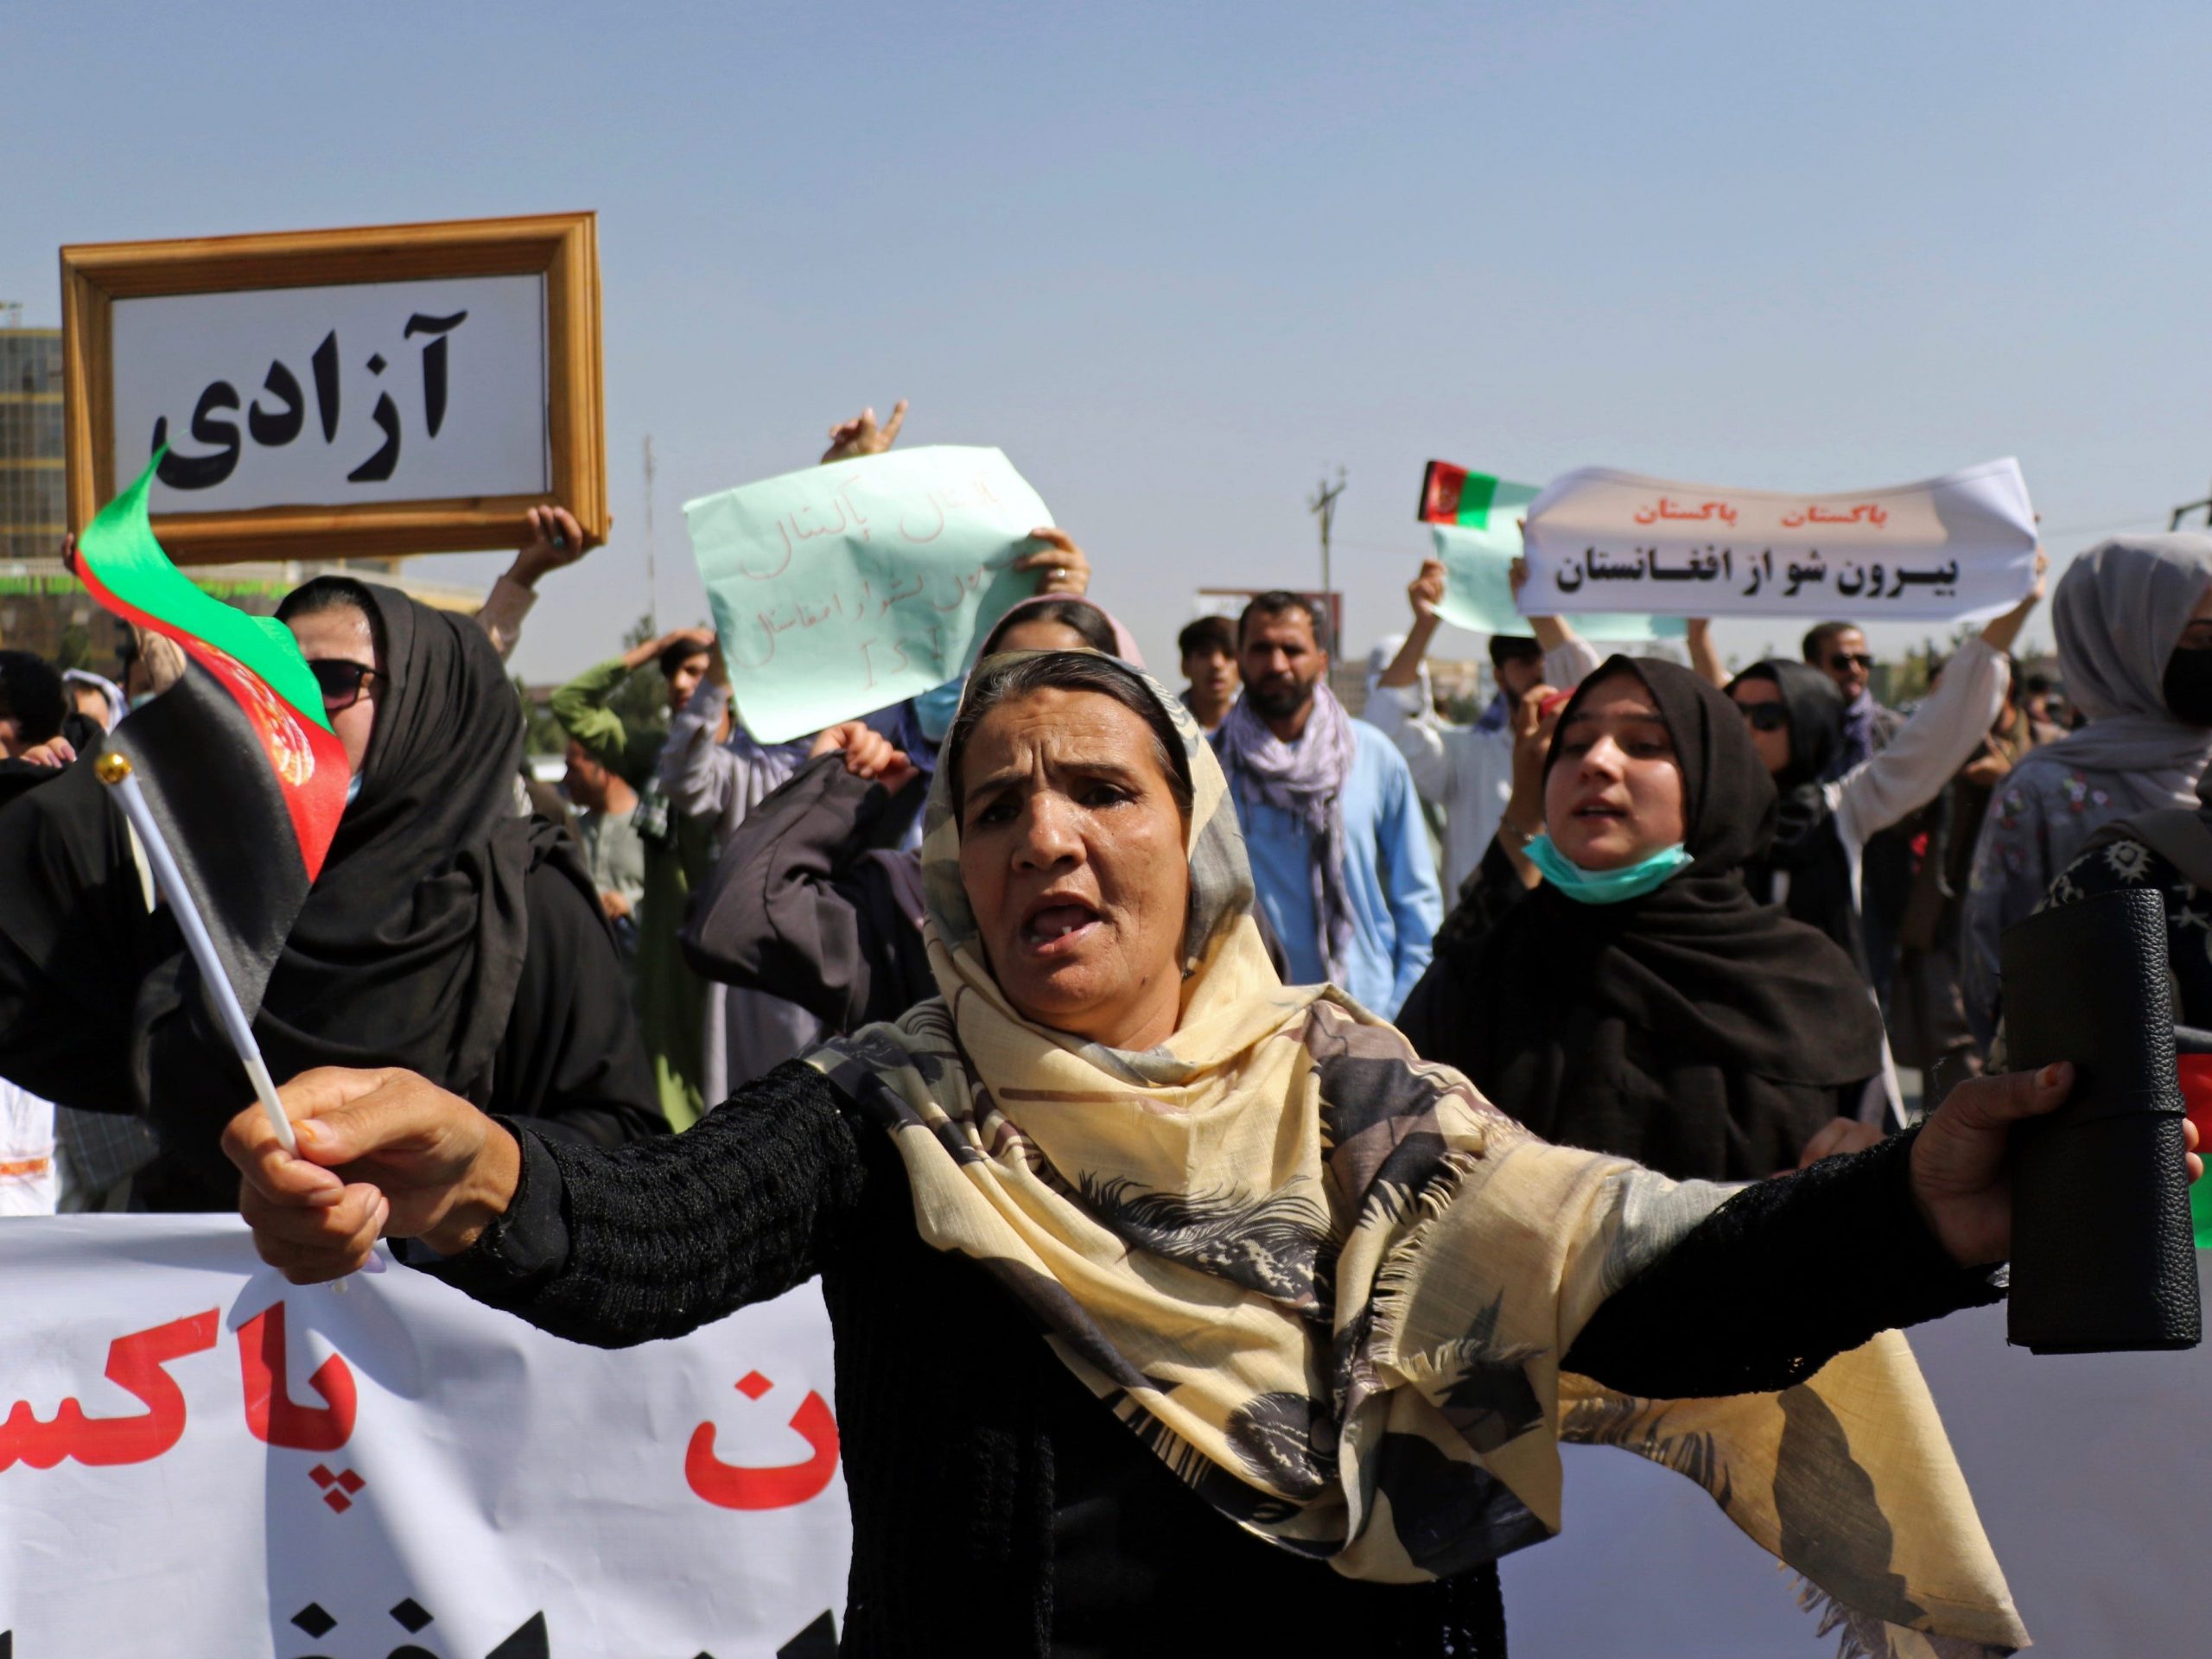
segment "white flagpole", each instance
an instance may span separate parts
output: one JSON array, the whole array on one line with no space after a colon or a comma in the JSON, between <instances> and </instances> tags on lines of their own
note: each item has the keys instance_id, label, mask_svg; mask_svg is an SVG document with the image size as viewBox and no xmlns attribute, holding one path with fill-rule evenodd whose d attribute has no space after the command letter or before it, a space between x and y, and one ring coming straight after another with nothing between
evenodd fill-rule
<instances>
[{"instance_id":1,"label":"white flagpole","mask_svg":"<svg viewBox=\"0 0 2212 1659\"><path fill-rule=\"evenodd\" d=\"M219 957L194 897L181 874L126 756L111 750L100 754L94 769L102 781L114 789L153 866L156 884L177 918L189 949L211 993L230 1041L244 1065L276 1135L286 1151L296 1156L296 1141L235 991Z\"/></svg>"}]
</instances>

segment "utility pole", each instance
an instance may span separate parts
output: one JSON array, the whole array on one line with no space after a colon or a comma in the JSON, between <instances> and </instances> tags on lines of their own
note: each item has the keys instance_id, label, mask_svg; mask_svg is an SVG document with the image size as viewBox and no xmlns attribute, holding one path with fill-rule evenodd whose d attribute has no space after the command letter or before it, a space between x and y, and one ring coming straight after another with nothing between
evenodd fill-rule
<instances>
[{"instance_id":1,"label":"utility pole","mask_svg":"<svg viewBox=\"0 0 2212 1659\"><path fill-rule=\"evenodd\" d=\"M1338 620L1332 582L1331 555L1332 526L1336 501L1346 488L1345 471L1340 464L1334 486L1330 486L1325 473L1306 505L1318 520L1321 563L1321 580L1324 610L1334 633ZM1342 642L1332 638L1331 644L1333 652L1342 650Z\"/></svg>"},{"instance_id":2,"label":"utility pole","mask_svg":"<svg viewBox=\"0 0 2212 1659\"><path fill-rule=\"evenodd\" d=\"M2179 530L2184 519L2189 514L2201 511L2205 513L2208 528L2212 528L2212 494L2205 499L2188 503L2172 509L2170 520L2170 531Z\"/></svg>"},{"instance_id":3,"label":"utility pole","mask_svg":"<svg viewBox=\"0 0 2212 1659\"><path fill-rule=\"evenodd\" d=\"M648 581L649 622L652 637L658 637L654 528L654 494L655 465L652 437L649 433L643 440L643 465L645 488L645 542Z\"/></svg>"}]
</instances>

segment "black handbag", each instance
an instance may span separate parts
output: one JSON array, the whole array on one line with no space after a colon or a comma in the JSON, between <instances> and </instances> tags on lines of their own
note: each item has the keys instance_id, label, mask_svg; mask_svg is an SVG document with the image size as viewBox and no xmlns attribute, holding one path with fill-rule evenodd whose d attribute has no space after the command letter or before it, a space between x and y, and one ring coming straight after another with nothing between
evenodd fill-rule
<instances>
[{"instance_id":1,"label":"black handbag","mask_svg":"<svg viewBox=\"0 0 2212 1659\"><path fill-rule=\"evenodd\" d=\"M2013 1136L2013 1242L2008 1340L2037 1353L2176 1350L2200 1343L2201 1320L2163 901L2155 891L2133 887L2044 910L2006 931L2001 943L2005 1030L2012 1070L2031 1071L2053 1061L2072 1061L2076 1079L2069 1102L2054 1114L2019 1124Z\"/></svg>"}]
</instances>

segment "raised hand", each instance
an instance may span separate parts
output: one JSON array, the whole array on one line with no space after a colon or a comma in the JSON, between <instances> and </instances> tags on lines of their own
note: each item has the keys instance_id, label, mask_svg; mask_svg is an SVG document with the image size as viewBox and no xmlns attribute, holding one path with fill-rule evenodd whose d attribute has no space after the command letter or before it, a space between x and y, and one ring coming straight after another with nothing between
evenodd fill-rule
<instances>
[{"instance_id":1,"label":"raised hand","mask_svg":"<svg viewBox=\"0 0 2212 1659\"><path fill-rule=\"evenodd\" d=\"M1982 630L1981 638L1993 650L2006 653L2045 594L2050 560L2042 548L2036 549L2033 580L2030 591L2012 609L1992 620Z\"/></svg>"},{"instance_id":2,"label":"raised hand","mask_svg":"<svg viewBox=\"0 0 2212 1659\"><path fill-rule=\"evenodd\" d=\"M1711 619L1694 617L1686 620L1685 644L1691 667L1700 677L1714 686L1726 688L1730 679L1711 632Z\"/></svg>"},{"instance_id":3,"label":"raised hand","mask_svg":"<svg viewBox=\"0 0 2212 1659\"><path fill-rule=\"evenodd\" d=\"M1524 691L1510 715L1513 737L1511 802L1535 807L1516 826L1534 833L1541 825L1544 766L1566 698L1541 682Z\"/></svg>"},{"instance_id":4,"label":"raised hand","mask_svg":"<svg viewBox=\"0 0 2212 1659\"><path fill-rule=\"evenodd\" d=\"M1091 571L1086 555L1065 531L1050 525L1030 531L1030 538L1045 543L1046 547L1017 558L1011 568L1018 571L1041 572L1037 590L1039 595L1058 594L1078 597L1086 594Z\"/></svg>"},{"instance_id":5,"label":"raised hand","mask_svg":"<svg viewBox=\"0 0 2212 1659\"><path fill-rule=\"evenodd\" d=\"M579 523L567 509L556 506L540 506L529 509L525 516L526 535L518 551L509 575L525 587L533 587L540 576L578 561L588 549Z\"/></svg>"},{"instance_id":6,"label":"raised hand","mask_svg":"<svg viewBox=\"0 0 2212 1659\"><path fill-rule=\"evenodd\" d=\"M223 1150L242 1173L239 1208L264 1260L296 1283L321 1282L354 1272L366 1262L378 1236L421 1237L444 1255L463 1251L510 1205L519 1178L521 1152L511 1134L467 1102L403 1069L317 1068L283 1084L278 1094L298 1141L298 1155L285 1153L257 1103L241 1111L223 1131Z\"/></svg>"},{"instance_id":7,"label":"raised hand","mask_svg":"<svg viewBox=\"0 0 2212 1659\"><path fill-rule=\"evenodd\" d=\"M833 425L829 430L830 444L821 458L823 465L887 451L896 441L908 407L907 401L902 398L893 407L888 418L879 427L873 406L864 409L860 415Z\"/></svg>"},{"instance_id":8,"label":"raised hand","mask_svg":"<svg viewBox=\"0 0 2212 1659\"><path fill-rule=\"evenodd\" d=\"M864 722L851 721L828 728L816 736L810 751L810 758L842 752L848 773L880 784L894 794L918 773L906 753Z\"/></svg>"},{"instance_id":9,"label":"raised hand","mask_svg":"<svg viewBox=\"0 0 2212 1659\"><path fill-rule=\"evenodd\" d=\"M1440 560L1430 558L1423 560L1419 574L1408 585L1407 591L1410 606L1417 622L1433 621L1445 592L1446 568Z\"/></svg>"}]
</instances>

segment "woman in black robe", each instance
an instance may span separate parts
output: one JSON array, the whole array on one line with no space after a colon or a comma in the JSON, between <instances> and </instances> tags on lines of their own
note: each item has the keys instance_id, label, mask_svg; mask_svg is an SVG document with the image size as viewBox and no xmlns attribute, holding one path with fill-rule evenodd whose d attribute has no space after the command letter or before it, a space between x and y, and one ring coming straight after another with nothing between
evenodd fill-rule
<instances>
[{"instance_id":1,"label":"woman in black robe","mask_svg":"<svg viewBox=\"0 0 2212 1659\"><path fill-rule=\"evenodd\" d=\"M424 1071L485 1110L532 1119L554 1135L608 1147L663 1130L610 938L583 868L552 824L515 814L512 790L524 735L520 711L492 644L468 618L433 611L391 588L321 577L289 595L279 613L301 632L312 617L359 625L372 653L360 683L325 696L341 710L373 703L352 798L317 880L272 970L253 1030L277 1076L321 1065L396 1065ZM229 1208L237 1184L216 1139L247 1090L165 907L149 914L124 823L86 760L0 815L0 1075L67 1106L149 1116L162 1139L162 1155L138 1179L137 1202L167 1210Z\"/></svg>"},{"instance_id":2,"label":"woman in black robe","mask_svg":"<svg viewBox=\"0 0 2212 1659\"><path fill-rule=\"evenodd\" d=\"M1630 742L1668 750L1681 772L1681 849L1688 861L1649 892L1614 902L1585 902L1548 880L1527 891L1497 843L1438 937L1433 963L1402 1010L1397 1023L1423 1058L1458 1067L1491 1102L1550 1141L1631 1157L1676 1179L1756 1179L1796 1166L1813 1137L1837 1117L1854 1116L1868 1080L1883 1071L1879 1021L1853 963L1827 938L1752 899L1744 869L1770 849L1778 817L1776 791L1735 708L1719 690L1673 664L1615 657L1588 678L1564 709L1546 760L1545 816L1556 827L1574 810L1592 700L1633 689L1653 715Z\"/></svg>"},{"instance_id":3,"label":"woman in black robe","mask_svg":"<svg viewBox=\"0 0 2212 1659\"><path fill-rule=\"evenodd\" d=\"M1823 932L1865 972L1866 958L1859 905L1853 894L1850 867L1822 781L1831 777L1844 747L1845 702L1828 675L1805 664L1774 659L1758 663L1738 677L1738 683L1761 679L1776 686L1783 709L1789 756L1788 767L1773 776L1779 805L1774 836L1764 855L1746 864L1745 877L1751 892L1760 903L1780 903L1790 918Z\"/></svg>"}]
</instances>

